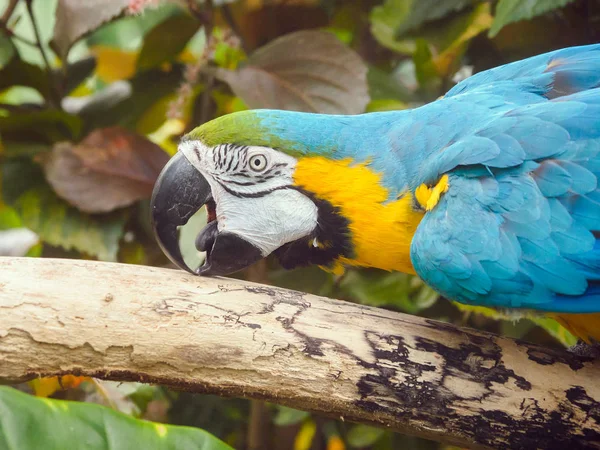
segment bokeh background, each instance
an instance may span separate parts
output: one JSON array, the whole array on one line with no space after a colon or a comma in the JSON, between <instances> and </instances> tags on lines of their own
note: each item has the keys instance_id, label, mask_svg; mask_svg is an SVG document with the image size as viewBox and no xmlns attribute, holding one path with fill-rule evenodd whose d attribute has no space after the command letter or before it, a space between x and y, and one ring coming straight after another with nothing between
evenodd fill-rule
<instances>
[{"instance_id":1,"label":"bokeh background","mask_svg":"<svg viewBox=\"0 0 600 450\"><path fill-rule=\"evenodd\" d=\"M173 0L0 0L0 162L1 166L0 251L1 255L76 258L170 267L153 238L147 207L155 178L176 148L179 137L199 124L224 114L250 108L271 108L347 114L411 108L433 101L459 81L473 73L557 48L600 42L600 0ZM343 450L439 449L439 444L361 425L346 423L262 402L177 392L160 386L109 382L73 376L40 379L13 386L29 395L1 405L14 416L34 414L40 397L75 400L82 406L100 404L134 418L193 427L185 432L205 430L235 449ZM477 328L555 347L572 345L575 338L550 319L517 320L486 308L468 308L442 299L413 276L353 268L341 277L313 268L284 271L270 258L234 276ZM205 219L201 210L182 234L185 260L197 265L202 257L193 248L194 233ZM111 434L142 443L142 421L127 421L117 414ZM82 428L81 410L72 409L61 419ZM2 423L0 439L23 430ZM96 409L89 420L107 420ZM38 420L57 420L41 413ZM212 449L227 448L217 442Z\"/></svg>"}]
</instances>

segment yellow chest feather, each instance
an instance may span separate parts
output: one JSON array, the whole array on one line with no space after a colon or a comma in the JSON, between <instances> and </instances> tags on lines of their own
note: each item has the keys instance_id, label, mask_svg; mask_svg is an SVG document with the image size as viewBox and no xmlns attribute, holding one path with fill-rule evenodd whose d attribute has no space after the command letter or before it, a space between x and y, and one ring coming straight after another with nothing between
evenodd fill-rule
<instances>
[{"instance_id":1,"label":"yellow chest feather","mask_svg":"<svg viewBox=\"0 0 600 450\"><path fill-rule=\"evenodd\" d=\"M341 265L352 265L399 271L415 274L410 258L410 243L424 212L413 209L413 196L408 193L395 201L387 202L389 192L381 185L381 176L373 171L365 164L352 164L351 159L334 161L321 157L300 158L297 165L294 177L297 185L313 193L320 198L326 200L339 209L342 215L348 220L355 253L354 259L340 258L337 267L333 270L343 270Z\"/></svg>"}]
</instances>

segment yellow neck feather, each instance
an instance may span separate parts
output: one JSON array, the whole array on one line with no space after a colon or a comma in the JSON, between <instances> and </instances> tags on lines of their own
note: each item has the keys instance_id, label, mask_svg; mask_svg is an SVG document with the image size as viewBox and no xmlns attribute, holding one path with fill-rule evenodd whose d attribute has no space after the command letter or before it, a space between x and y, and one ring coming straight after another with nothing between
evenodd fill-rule
<instances>
[{"instance_id":1,"label":"yellow neck feather","mask_svg":"<svg viewBox=\"0 0 600 450\"><path fill-rule=\"evenodd\" d=\"M410 193L395 201L386 203L389 193L381 184L381 175L372 171L367 164L352 164L352 160L348 159L335 161L320 157L308 157L299 159L294 176L296 184L335 206L350 223L351 238L354 246L355 259L339 258L334 271L343 271L343 265L352 265L399 271L415 274L410 258L410 244L417 227L424 213L413 209L413 198Z\"/></svg>"}]
</instances>

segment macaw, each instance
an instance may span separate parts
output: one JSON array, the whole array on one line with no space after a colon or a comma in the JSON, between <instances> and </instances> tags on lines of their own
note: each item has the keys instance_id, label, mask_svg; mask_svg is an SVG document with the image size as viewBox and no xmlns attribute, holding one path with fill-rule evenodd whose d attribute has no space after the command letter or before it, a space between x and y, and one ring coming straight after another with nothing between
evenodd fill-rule
<instances>
[{"instance_id":1,"label":"macaw","mask_svg":"<svg viewBox=\"0 0 600 450\"><path fill-rule=\"evenodd\" d=\"M335 115L276 110L250 110L222 116L195 128L181 139L176 155L167 163L156 183L151 202L153 226L162 250L181 268L200 275L228 275L274 253L285 269L313 264L340 274L346 266L370 267L414 274L446 298L466 304L549 314L586 343L600 342L600 103L600 44L561 49L477 73L454 86L442 98L414 109L353 115ZM178 243L178 229L204 204L208 210L208 222L196 238L197 249L208 252L204 264L194 271L184 263Z\"/></svg>"}]
</instances>

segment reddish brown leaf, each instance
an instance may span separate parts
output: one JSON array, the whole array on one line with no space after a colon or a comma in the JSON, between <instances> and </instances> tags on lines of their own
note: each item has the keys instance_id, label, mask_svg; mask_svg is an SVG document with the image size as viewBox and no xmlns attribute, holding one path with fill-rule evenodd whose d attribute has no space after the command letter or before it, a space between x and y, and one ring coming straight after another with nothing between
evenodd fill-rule
<instances>
[{"instance_id":1,"label":"reddish brown leaf","mask_svg":"<svg viewBox=\"0 0 600 450\"><path fill-rule=\"evenodd\" d=\"M289 34L273 41L253 54L244 66L236 71L217 69L217 76L229 84L233 91L252 108L267 108L338 114L355 114L363 112L369 100L366 76L367 68L359 56L329 32L309 30Z\"/></svg>"},{"instance_id":2,"label":"reddish brown leaf","mask_svg":"<svg viewBox=\"0 0 600 450\"><path fill-rule=\"evenodd\" d=\"M330 23L330 18L321 0L254 0L250 1L237 1L228 3L233 20L238 26L248 49L253 50L270 41L286 34L301 30L315 29L321 27L327 27ZM218 14L216 18L218 24L221 20ZM229 26L223 21L222 26Z\"/></svg>"},{"instance_id":3,"label":"reddish brown leaf","mask_svg":"<svg viewBox=\"0 0 600 450\"><path fill-rule=\"evenodd\" d=\"M94 130L78 145L66 142L57 143L50 155L46 155L41 161L43 165L47 179L58 195L82 211L89 213L104 213L123 207L150 196L156 179L169 157L161 148L143 137L118 127Z\"/></svg>"},{"instance_id":4,"label":"reddish brown leaf","mask_svg":"<svg viewBox=\"0 0 600 450\"><path fill-rule=\"evenodd\" d=\"M65 61L69 50L73 44L102 25L117 17L127 8L130 0L59 0L56 11L56 19L52 44L57 50L61 58Z\"/></svg>"}]
</instances>

